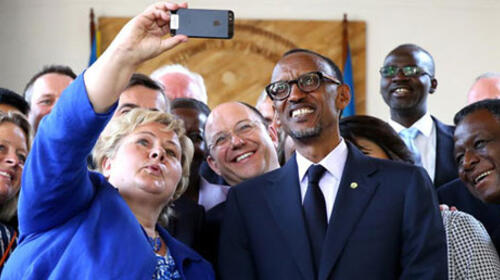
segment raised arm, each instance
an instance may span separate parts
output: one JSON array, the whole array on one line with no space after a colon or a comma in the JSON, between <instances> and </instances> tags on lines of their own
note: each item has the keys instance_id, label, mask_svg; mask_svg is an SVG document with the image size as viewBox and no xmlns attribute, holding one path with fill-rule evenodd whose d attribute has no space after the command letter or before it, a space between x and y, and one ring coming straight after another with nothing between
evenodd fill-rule
<instances>
[{"instance_id":1,"label":"raised arm","mask_svg":"<svg viewBox=\"0 0 500 280\"><path fill-rule=\"evenodd\" d=\"M41 122L24 170L19 205L19 220L21 237L49 229L66 222L87 207L94 196L96 191L90 179L86 164L86 159L101 132L113 114L112 108L138 65L188 39L184 36L161 38L169 32L169 10L187 6L161 2L152 5L142 13L135 17L123 28L107 50L84 74L79 76L63 93L51 112Z\"/></svg>"},{"instance_id":2,"label":"raised arm","mask_svg":"<svg viewBox=\"0 0 500 280\"><path fill-rule=\"evenodd\" d=\"M120 94L125 87L131 76L137 67L142 63L187 40L187 37L183 35L177 35L173 37L161 38L169 33L169 27L170 17L169 10L175 10L179 8L187 8L187 3L181 4L162 2L149 6L142 14L135 17L124 26L108 48L102 55L86 72L84 76L86 86L89 98L96 113L101 113L106 112L118 99Z\"/></svg>"}]
</instances>

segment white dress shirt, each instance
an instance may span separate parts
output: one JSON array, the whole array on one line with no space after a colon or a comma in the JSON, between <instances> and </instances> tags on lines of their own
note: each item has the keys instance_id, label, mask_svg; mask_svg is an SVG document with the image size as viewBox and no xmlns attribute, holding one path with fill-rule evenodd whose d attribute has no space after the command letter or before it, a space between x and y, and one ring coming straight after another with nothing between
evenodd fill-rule
<instances>
[{"instance_id":1,"label":"white dress shirt","mask_svg":"<svg viewBox=\"0 0 500 280\"><path fill-rule=\"evenodd\" d=\"M414 127L420 131L418 135L415 140L415 145L419 152L421 157L423 167L427 172L433 182L435 175L436 152L437 134L435 125L429 113L428 112L417 121L410 127ZM398 134L402 131L405 127L398 123L392 120L387 121L394 129Z\"/></svg>"},{"instance_id":2,"label":"white dress shirt","mask_svg":"<svg viewBox=\"0 0 500 280\"><path fill-rule=\"evenodd\" d=\"M340 143L324 158L318 163L324 167L326 171L319 181L319 186L322 192L326 202L327 220L330 221L330 218L338 191L341 178L344 168L348 153L348 149L342 137ZM307 172L309 168L313 163L303 156L297 151L296 156L300 186L302 203L304 202L304 200L308 185L308 181Z\"/></svg>"},{"instance_id":3,"label":"white dress shirt","mask_svg":"<svg viewBox=\"0 0 500 280\"><path fill-rule=\"evenodd\" d=\"M225 185L213 184L209 182L202 176L200 176L201 181L200 182L200 188L199 193L198 204L203 206L206 212L213 207L225 201L230 188L230 186Z\"/></svg>"}]
</instances>

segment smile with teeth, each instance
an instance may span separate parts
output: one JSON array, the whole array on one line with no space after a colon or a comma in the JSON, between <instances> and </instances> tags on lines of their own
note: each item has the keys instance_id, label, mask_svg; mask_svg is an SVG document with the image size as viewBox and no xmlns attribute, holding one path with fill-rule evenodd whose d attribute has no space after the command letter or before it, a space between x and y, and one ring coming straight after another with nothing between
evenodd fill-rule
<instances>
[{"instance_id":1,"label":"smile with teeth","mask_svg":"<svg viewBox=\"0 0 500 280\"><path fill-rule=\"evenodd\" d=\"M300 117L306 114L308 114L313 112L315 111L309 108L301 108L293 111L292 112L292 117Z\"/></svg>"},{"instance_id":2,"label":"smile with teeth","mask_svg":"<svg viewBox=\"0 0 500 280\"><path fill-rule=\"evenodd\" d=\"M12 177L8 172L0 171L0 176L6 177L7 179L12 180Z\"/></svg>"},{"instance_id":3,"label":"smile with teeth","mask_svg":"<svg viewBox=\"0 0 500 280\"><path fill-rule=\"evenodd\" d=\"M476 184L480 182L482 180L487 176L493 173L493 171L491 170L484 172L478 175L474 180L474 184Z\"/></svg>"},{"instance_id":4,"label":"smile with teeth","mask_svg":"<svg viewBox=\"0 0 500 280\"><path fill-rule=\"evenodd\" d=\"M408 93L409 91L409 89L405 88L398 88L396 89L392 92L400 94L404 93Z\"/></svg>"},{"instance_id":5,"label":"smile with teeth","mask_svg":"<svg viewBox=\"0 0 500 280\"><path fill-rule=\"evenodd\" d=\"M238 162L251 156L252 154L253 156L253 152L248 152L246 153L245 153L237 157L235 161Z\"/></svg>"}]
</instances>

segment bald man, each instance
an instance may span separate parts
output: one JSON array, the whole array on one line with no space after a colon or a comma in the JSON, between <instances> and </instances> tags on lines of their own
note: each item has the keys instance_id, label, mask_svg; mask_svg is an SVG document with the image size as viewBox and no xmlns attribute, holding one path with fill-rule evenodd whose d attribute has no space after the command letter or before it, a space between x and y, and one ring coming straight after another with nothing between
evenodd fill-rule
<instances>
[{"instance_id":1,"label":"bald man","mask_svg":"<svg viewBox=\"0 0 500 280\"><path fill-rule=\"evenodd\" d=\"M470 89L468 93L467 100L468 104L469 104L485 99L500 99L500 73L487 72L483 74L476 78L475 82Z\"/></svg>"}]
</instances>

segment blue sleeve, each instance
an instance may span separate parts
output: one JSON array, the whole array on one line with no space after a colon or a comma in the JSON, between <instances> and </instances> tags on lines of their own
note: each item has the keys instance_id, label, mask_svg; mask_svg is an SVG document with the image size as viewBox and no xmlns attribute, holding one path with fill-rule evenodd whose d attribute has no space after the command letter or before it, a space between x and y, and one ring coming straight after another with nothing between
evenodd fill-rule
<instances>
[{"instance_id":1,"label":"blue sleeve","mask_svg":"<svg viewBox=\"0 0 500 280\"><path fill-rule=\"evenodd\" d=\"M411 178L409 178L409 182L405 197L405 203L402 226L403 238L402 254L401 263L402 271L400 279L447 279L447 258L446 239L445 232L436 197L435 190L431 181L424 169L418 167Z\"/></svg>"},{"instance_id":2,"label":"blue sleeve","mask_svg":"<svg viewBox=\"0 0 500 280\"><path fill-rule=\"evenodd\" d=\"M88 207L95 193L95 190L90 180L86 160L98 137L112 115L116 105L108 112L104 114L96 114L88 98L82 73L63 93L49 115L45 116L41 121L23 172L22 182L18 213L21 238L27 234L43 231L61 224Z\"/></svg>"}]
</instances>

